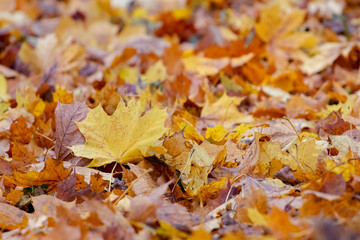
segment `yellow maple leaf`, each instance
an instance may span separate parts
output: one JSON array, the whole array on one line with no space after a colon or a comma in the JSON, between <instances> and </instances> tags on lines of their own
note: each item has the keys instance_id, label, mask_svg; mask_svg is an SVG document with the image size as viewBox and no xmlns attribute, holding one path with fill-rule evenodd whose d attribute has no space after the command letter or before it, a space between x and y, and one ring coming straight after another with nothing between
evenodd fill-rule
<instances>
[{"instance_id":1,"label":"yellow maple leaf","mask_svg":"<svg viewBox=\"0 0 360 240\"><path fill-rule=\"evenodd\" d=\"M174 124L178 129L179 130L184 130L184 135L186 139L190 139L195 141L198 143L200 143L204 141L204 138L190 122L183 118L176 116L173 117Z\"/></svg>"},{"instance_id":2,"label":"yellow maple leaf","mask_svg":"<svg viewBox=\"0 0 360 240\"><path fill-rule=\"evenodd\" d=\"M199 75L202 76L212 75L217 73L223 68L227 65L229 64L229 58L212 59L198 56L188 56L190 57L183 58L182 61L184 65L186 70L190 72L194 72Z\"/></svg>"},{"instance_id":3,"label":"yellow maple leaf","mask_svg":"<svg viewBox=\"0 0 360 240\"><path fill-rule=\"evenodd\" d=\"M201 117L207 119L221 121L224 127L232 127L233 124L240 122L245 122L251 119L250 117L240 112L237 107L243 101L244 97L229 97L226 93L222 96L215 102L211 99L207 98L201 113Z\"/></svg>"},{"instance_id":4,"label":"yellow maple leaf","mask_svg":"<svg viewBox=\"0 0 360 240\"><path fill-rule=\"evenodd\" d=\"M286 151L281 148L279 142L268 142L262 143L260 149L259 159L258 164L259 172L264 172L268 171L272 174L277 171L281 168L281 163L289 166L293 170L302 173L311 175L316 173L317 166L318 162L318 158L320 154L326 147L321 141L317 141L313 138L303 139L300 143L297 139Z\"/></svg>"},{"instance_id":5,"label":"yellow maple leaf","mask_svg":"<svg viewBox=\"0 0 360 240\"><path fill-rule=\"evenodd\" d=\"M137 84L136 83L138 79L138 73L136 68L127 66L121 66L120 70L119 71L118 76L122 79L127 83L133 84Z\"/></svg>"},{"instance_id":6,"label":"yellow maple leaf","mask_svg":"<svg viewBox=\"0 0 360 240\"><path fill-rule=\"evenodd\" d=\"M223 127L222 125L218 124L211 128L207 128L206 133L206 139L211 140L215 142L220 142L227 139L228 130Z\"/></svg>"},{"instance_id":7,"label":"yellow maple leaf","mask_svg":"<svg viewBox=\"0 0 360 240\"><path fill-rule=\"evenodd\" d=\"M303 23L306 14L305 11L298 9L293 9L290 13L286 14L282 13L281 4L275 4L265 8L261 11L260 18L260 22L255 25L256 32L263 41L268 42L272 40L286 35L292 32Z\"/></svg>"},{"instance_id":8,"label":"yellow maple leaf","mask_svg":"<svg viewBox=\"0 0 360 240\"><path fill-rule=\"evenodd\" d=\"M317 143L315 139L308 139L308 140L293 144L289 150L289 154L290 154L292 159L289 158L283 159L285 161L281 161L286 165L289 165L293 170L297 169L299 171L305 173L315 174L317 167L319 154L326 147L320 143Z\"/></svg>"},{"instance_id":9,"label":"yellow maple leaf","mask_svg":"<svg viewBox=\"0 0 360 240\"><path fill-rule=\"evenodd\" d=\"M163 81L166 79L167 75L166 68L163 63L162 60L160 60L153 65L149 67L145 74L142 77L143 81L148 83L152 83L158 81L156 80Z\"/></svg>"},{"instance_id":10,"label":"yellow maple leaf","mask_svg":"<svg viewBox=\"0 0 360 240\"><path fill-rule=\"evenodd\" d=\"M7 93L7 81L5 77L1 74L0 75L0 101L7 101L11 98L10 97Z\"/></svg>"},{"instance_id":11,"label":"yellow maple leaf","mask_svg":"<svg viewBox=\"0 0 360 240\"><path fill-rule=\"evenodd\" d=\"M160 109L156 107L144 113L143 107L139 101L132 99L126 104L123 100L119 103L115 111L111 116L107 115L100 105L94 109L90 109L88 115L84 121L76 123L86 140L85 145L77 145L70 148L74 153L77 156L93 159L89 166L101 166L113 162L125 163L132 161L139 161L151 145L155 143L165 132L164 122L167 117L167 113L165 109Z\"/></svg>"},{"instance_id":12,"label":"yellow maple leaf","mask_svg":"<svg viewBox=\"0 0 360 240\"><path fill-rule=\"evenodd\" d=\"M163 221L159 220L159 223L160 227L156 229L156 233L161 236L177 239L184 239L188 237L188 234L183 232L182 232L171 225Z\"/></svg>"},{"instance_id":13,"label":"yellow maple leaf","mask_svg":"<svg viewBox=\"0 0 360 240\"><path fill-rule=\"evenodd\" d=\"M205 185L201 187L200 192L200 198L204 201L208 200L213 199L219 196L219 193L226 183L228 179L227 177L222 177L221 179L214 181L210 182L210 183Z\"/></svg>"},{"instance_id":14,"label":"yellow maple leaf","mask_svg":"<svg viewBox=\"0 0 360 240\"><path fill-rule=\"evenodd\" d=\"M267 226L267 222L265 216L259 212L260 211L256 208L249 208L247 209L248 213L248 216L252 222L256 225L261 226Z\"/></svg>"},{"instance_id":15,"label":"yellow maple leaf","mask_svg":"<svg viewBox=\"0 0 360 240\"><path fill-rule=\"evenodd\" d=\"M210 240L212 239L211 234L202 227L192 232L191 236L189 236L188 240L198 240L196 239Z\"/></svg>"},{"instance_id":16,"label":"yellow maple leaf","mask_svg":"<svg viewBox=\"0 0 360 240\"><path fill-rule=\"evenodd\" d=\"M10 106L10 104L8 103L0 103L0 117L2 113L3 114Z\"/></svg>"},{"instance_id":17,"label":"yellow maple leaf","mask_svg":"<svg viewBox=\"0 0 360 240\"><path fill-rule=\"evenodd\" d=\"M337 174L342 174L343 177L346 182L347 182L352 179L351 178L353 174L356 170L354 165L353 163L349 161L345 161L341 163L337 164L332 160L328 159L325 162L326 166L326 169Z\"/></svg>"},{"instance_id":18,"label":"yellow maple leaf","mask_svg":"<svg viewBox=\"0 0 360 240\"><path fill-rule=\"evenodd\" d=\"M236 141L247 131L253 127L253 124L240 123L242 124L239 125L234 129L230 132L229 137L231 140Z\"/></svg>"},{"instance_id":19,"label":"yellow maple leaf","mask_svg":"<svg viewBox=\"0 0 360 240\"><path fill-rule=\"evenodd\" d=\"M191 13L190 9L186 8L182 8L180 9L176 9L173 11L172 12L173 17L178 20L180 20L187 19L191 17Z\"/></svg>"},{"instance_id":20,"label":"yellow maple leaf","mask_svg":"<svg viewBox=\"0 0 360 240\"><path fill-rule=\"evenodd\" d=\"M59 86L53 94L53 102L58 102L58 101L64 104L69 104L73 102L73 94L68 92L67 91L67 90Z\"/></svg>"},{"instance_id":21,"label":"yellow maple leaf","mask_svg":"<svg viewBox=\"0 0 360 240\"><path fill-rule=\"evenodd\" d=\"M186 185L185 189L192 195L197 195L202 187L208 183L208 175L211 171L215 157L209 156L208 152L204 148L202 145L198 145L195 141L193 144L193 148L191 152L183 152L177 157L166 162L168 165L173 166L181 173L180 175L182 182Z\"/></svg>"}]
</instances>

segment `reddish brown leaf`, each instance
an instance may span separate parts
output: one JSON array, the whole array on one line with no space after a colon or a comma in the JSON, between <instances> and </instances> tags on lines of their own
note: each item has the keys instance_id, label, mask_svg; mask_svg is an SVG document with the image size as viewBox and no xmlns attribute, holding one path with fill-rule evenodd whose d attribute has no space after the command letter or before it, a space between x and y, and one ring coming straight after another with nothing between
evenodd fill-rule
<instances>
[{"instance_id":1,"label":"reddish brown leaf","mask_svg":"<svg viewBox=\"0 0 360 240\"><path fill-rule=\"evenodd\" d=\"M58 160L65 160L72 151L66 147L85 143L85 140L83 136L80 132L74 121L78 122L84 120L88 112L88 108L85 103L75 102L71 104L65 104L59 103L55 111L56 123L56 140L55 149L56 155Z\"/></svg>"}]
</instances>

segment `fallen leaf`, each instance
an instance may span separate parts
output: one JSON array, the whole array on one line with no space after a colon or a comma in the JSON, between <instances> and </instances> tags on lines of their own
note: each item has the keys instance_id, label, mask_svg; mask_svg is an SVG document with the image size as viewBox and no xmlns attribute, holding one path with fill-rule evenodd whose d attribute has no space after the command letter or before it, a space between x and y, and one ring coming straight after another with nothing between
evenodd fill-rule
<instances>
[{"instance_id":1,"label":"fallen leaf","mask_svg":"<svg viewBox=\"0 0 360 240\"><path fill-rule=\"evenodd\" d=\"M76 185L77 178L75 173L73 173L68 176L68 177L61 181L57 184L57 191L55 195L58 199L60 199L64 201L72 201L75 199L75 195Z\"/></svg>"},{"instance_id":2,"label":"fallen leaf","mask_svg":"<svg viewBox=\"0 0 360 240\"><path fill-rule=\"evenodd\" d=\"M86 119L81 122L77 122L80 131L84 136L86 140L85 145L77 145L70 147L76 156L86 157L94 160L89 165L91 166L101 166L112 162L125 163L131 161L139 161L151 145L162 136L165 131L164 122L167 116L166 110L161 110L156 107L144 113L139 101L134 100L130 100L126 106L124 101L120 102L113 115L107 115L100 105L89 112ZM102 127L97 126L102 122Z\"/></svg>"},{"instance_id":3,"label":"fallen leaf","mask_svg":"<svg viewBox=\"0 0 360 240\"><path fill-rule=\"evenodd\" d=\"M28 223L28 214L18 208L4 203L0 203L0 228L6 230L12 230L20 228L21 229L26 227Z\"/></svg>"},{"instance_id":4,"label":"fallen leaf","mask_svg":"<svg viewBox=\"0 0 360 240\"><path fill-rule=\"evenodd\" d=\"M160 60L150 67L142 77L143 81L147 83L152 83L158 81L164 81L167 76L166 69L162 61Z\"/></svg>"},{"instance_id":5,"label":"fallen leaf","mask_svg":"<svg viewBox=\"0 0 360 240\"><path fill-rule=\"evenodd\" d=\"M45 163L45 167L41 172L33 171L28 171L25 173L20 172L15 169L13 177L5 177L5 180L12 184L24 187L39 186L43 184L49 185L49 191L59 182L63 180L71 174L71 170L64 168L62 162L59 162L53 159L49 158Z\"/></svg>"},{"instance_id":6,"label":"fallen leaf","mask_svg":"<svg viewBox=\"0 0 360 240\"><path fill-rule=\"evenodd\" d=\"M340 54L341 48L342 48L342 44L338 43L325 43L321 45L320 45L317 50L318 53L314 56L309 57L307 56L302 59L303 63L301 67L300 68L302 72L307 74L310 75L321 71L332 64Z\"/></svg>"},{"instance_id":7,"label":"fallen leaf","mask_svg":"<svg viewBox=\"0 0 360 240\"><path fill-rule=\"evenodd\" d=\"M6 195L6 200L9 201L11 205L15 206L20 200L23 196L24 195L23 191L19 190L11 189L10 193Z\"/></svg>"},{"instance_id":8,"label":"fallen leaf","mask_svg":"<svg viewBox=\"0 0 360 240\"><path fill-rule=\"evenodd\" d=\"M66 159L71 152L67 147L79 144L85 143L84 137L83 137L75 123L75 121L82 121L86 116L88 112L88 109L85 103L76 102L71 104L66 104L58 103L57 107L55 111L56 129L56 139L55 148L56 156L58 160L62 160Z\"/></svg>"},{"instance_id":9,"label":"fallen leaf","mask_svg":"<svg viewBox=\"0 0 360 240\"><path fill-rule=\"evenodd\" d=\"M0 74L0 102L7 102L10 98L10 97L7 92L7 81L5 77L3 76L5 75Z\"/></svg>"},{"instance_id":10,"label":"fallen leaf","mask_svg":"<svg viewBox=\"0 0 360 240\"><path fill-rule=\"evenodd\" d=\"M26 122L24 117L22 116L21 115L18 119L11 124L10 130L11 136L13 140L21 143L26 144L30 143L32 137L34 133L34 129L31 125L31 127L28 127L27 122Z\"/></svg>"}]
</instances>

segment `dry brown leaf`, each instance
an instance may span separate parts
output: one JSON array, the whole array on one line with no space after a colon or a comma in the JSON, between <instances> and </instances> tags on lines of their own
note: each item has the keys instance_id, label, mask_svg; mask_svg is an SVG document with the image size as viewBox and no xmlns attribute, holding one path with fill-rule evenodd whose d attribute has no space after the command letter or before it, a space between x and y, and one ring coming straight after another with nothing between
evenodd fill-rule
<instances>
[{"instance_id":1,"label":"dry brown leaf","mask_svg":"<svg viewBox=\"0 0 360 240\"><path fill-rule=\"evenodd\" d=\"M55 148L56 156L58 160L62 160L66 159L71 152L71 150L67 148L74 145L81 144L85 143L85 140L75 123L75 121L79 122L83 120L86 116L88 112L88 109L85 103L75 102L71 104L66 104L58 103L57 107L55 111L56 129L56 139Z\"/></svg>"}]
</instances>

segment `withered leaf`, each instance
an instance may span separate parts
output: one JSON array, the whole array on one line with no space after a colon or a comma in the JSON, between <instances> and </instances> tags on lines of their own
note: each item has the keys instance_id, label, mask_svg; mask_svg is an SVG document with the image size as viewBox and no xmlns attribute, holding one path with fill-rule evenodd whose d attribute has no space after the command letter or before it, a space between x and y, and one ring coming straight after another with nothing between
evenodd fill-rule
<instances>
[{"instance_id":1,"label":"withered leaf","mask_svg":"<svg viewBox=\"0 0 360 240\"><path fill-rule=\"evenodd\" d=\"M22 116L20 116L11 126L10 128L11 138L15 141L25 144L29 144L34 133L34 129L31 125L31 127L28 127L27 122L26 122L24 117Z\"/></svg>"},{"instance_id":2,"label":"withered leaf","mask_svg":"<svg viewBox=\"0 0 360 240\"><path fill-rule=\"evenodd\" d=\"M34 153L29 151L26 146L22 145L21 143L15 142L13 147L12 150L12 160L10 163L11 168L21 171L23 171L26 166L30 164L35 163L36 161Z\"/></svg>"},{"instance_id":3,"label":"withered leaf","mask_svg":"<svg viewBox=\"0 0 360 240\"><path fill-rule=\"evenodd\" d=\"M55 111L56 127L56 139L55 148L56 156L58 160L65 160L72 151L66 147L85 143L85 140L83 136L80 132L74 121L81 122L86 116L88 112L88 106L83 102L75 102L71 104L63 104L59 102Z\"/></svg>"},{"instance_id":4,"label":"withered leaf","mask_svg":"<svg viewBox=\"0 0 360 240\"><path fill-rule=\"evenodd\" d=\"M23 211L18 208L4 203L0 203L0 228L4 230L11 230L19 228L25 228L28 223L28 214L24 211Z\"/></svg>"},{"instance_id":5,"label":"withered leaf","mask_svg":"<svg viewBox=\"0 0 360 240\"><path fill-rule=\"evenodd\" d=\"M71 201L75 199L75 194L76 182L77 178L75 173L73 173L68 176L68 177L61 181L57 184L57 191L55 195L58 198L64 201Z\"/></svg>"},{"instance_id":6,"label":"withered leaf","mask_svg":"<svg viewBox=\"0 0 360 240\"><path fill-rule=\"evenodd\" d=\"M10 183L15 185L24 187L39 186L45 184L49 185L49 191L60 181L64 180L71 173L71 169L64 169L62 162L59 162L51 158L50 158L45 162L45 166L43 170L39 172L35 171L28 171L25 173L20 172L15 169L13 177L5 177L5 180Z\"/></svg>"}]
</instances>

